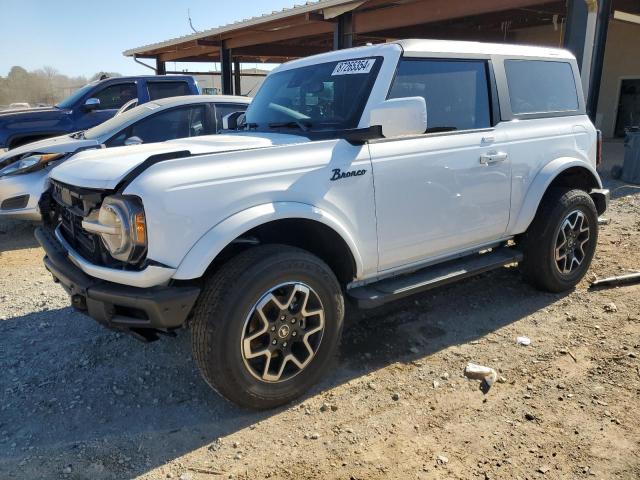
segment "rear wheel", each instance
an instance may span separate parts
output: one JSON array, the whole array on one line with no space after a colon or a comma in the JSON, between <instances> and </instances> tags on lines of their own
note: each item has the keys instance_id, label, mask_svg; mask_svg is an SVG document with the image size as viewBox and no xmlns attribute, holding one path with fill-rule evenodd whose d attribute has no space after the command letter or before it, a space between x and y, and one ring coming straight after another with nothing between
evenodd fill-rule
<instances>
[{"instance_id":1,"label":"rear wheel","mask_svg":"<svg viewBox=\"0 0 640 480\"><path fill-rule=\"evenodd\" d=\"M224 397L241 406L258 409L271 408L288 402L301 395L315 383L326 370L336 351L341 332L344 313L344 302L339 284L333 273L323 261L307 252L296 248L279 245L266 245L250 249L229 260L217 273L210 277L194 311L192 338L195 360L206 381Z\"/></svg>"},{"instance_id":2,"label":"rear wheel","mask_svg":"<svg viewBox=\"0 0 640 480\"><path fill-rule=\"evenodd\" d=\"M561 292L574 287L585 276L595 252L598 235L597 211L594 202L588 194L581 190L554 189L545 196L533 222L523 239L524 260L521 267L525 280L540 289L552 292Z\"/></svg>"}]
</instances>

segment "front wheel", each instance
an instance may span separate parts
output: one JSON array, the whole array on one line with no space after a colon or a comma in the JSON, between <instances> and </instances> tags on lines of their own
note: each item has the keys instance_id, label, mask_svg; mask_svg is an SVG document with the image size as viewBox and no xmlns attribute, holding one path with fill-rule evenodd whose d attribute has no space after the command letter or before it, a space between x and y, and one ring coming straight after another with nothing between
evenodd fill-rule
<instances>
[{"instance_id":1,"label":"front wheel","mask_svg":"<svg viewBox=\"0 0 640 480\"><path fill-rule=\"evenodd\" d=\"M524 260L521 268L525 280L540 289L552 292L561 292L572 288L585 276L594 255L598 237L597 211L594 202L586 192L579 190L554 189L546 194L542 202L534 220L523 238L523 246Z\"/></svg>"},{"instance_id":2,"label":"front wheel","mask_svg":"<svg viewBox=\"0 0 640 480\"><path fill-rule=\"evenodd\" d=\"M323 261L307 252L296 248L280 245L266 245L252 248L231 259L208 280L194 311L192 341L195 360L205 380L224 397L241 406L256 409L271 408L288 402L301 395L315 383L326 370L336 351L341 332L344 313L344 302L339 284L333 273Z\"/></svg>"}]
</instances>

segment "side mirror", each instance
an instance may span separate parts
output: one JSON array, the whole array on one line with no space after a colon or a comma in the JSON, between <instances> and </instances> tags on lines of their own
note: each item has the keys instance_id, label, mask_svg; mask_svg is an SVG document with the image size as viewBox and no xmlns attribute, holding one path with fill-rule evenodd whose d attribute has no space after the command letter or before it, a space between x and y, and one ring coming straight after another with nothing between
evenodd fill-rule
<instances>
[{"instance_id":1,"label":"side mirror","mask_svg":"<svg viewBox=\"0 0 640 480\"><path fill-rule=\"evenodd\" d=\"M237 111L227 115L222 118L222 129L227 130L234 130L238 128L244 122L244 118L245 112L243 111Z\"/></svg>"},{"instance_id":2,"label":"side mirror","mask_svg":"<svg viewBox=\"0 0 640 480\"><path fill-rule=\"evenodd\" d=\"M142 144L143 142L143 140L139 137L137 136L133 136L128 138L124 141L124 144L125 146Z\"/></svg>"},{"instance_id":3,"label":"side mirror","mask_svg":"<svg viewBox=\"0 0 640 480\"><path fill-rule=\"evenodd\" d=\"M427 128L427 111L425 99L422 97L407 97L387 100L376 106L370 110L370 126L379 125L382 129L382 133L385 138L391 138L403 136L424 134Z\"/></svg>"},{"instance_id":4,"label":"side mirror","mask_svg":"<svg viewBox=\"0 0 640 480\"><path fill-rule=\"evenodd\" d=\"M97 109L100 105L100 100L97 98L88 98L85 102L82 108L86 111L91 111Z\"/></svg>"}]
</instances>

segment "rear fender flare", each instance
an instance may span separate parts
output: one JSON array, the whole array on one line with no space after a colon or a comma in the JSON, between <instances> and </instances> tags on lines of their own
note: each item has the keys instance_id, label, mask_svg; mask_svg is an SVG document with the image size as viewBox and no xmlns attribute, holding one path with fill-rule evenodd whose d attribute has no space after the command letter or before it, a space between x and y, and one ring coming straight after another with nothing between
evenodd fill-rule
<instances>
[{"instance_id":1,"label":"rear fender flare","mask_svg":"<svg viewBox=\"0 0 640 480\"><path fill-rule=\"evenodd\" d=\"M560 157L550 162L544 166L536 176L528 190L519 212L513 225L509 230L515 234L520 234L527 230L536 215L539 205L549 186L562 172L573 167L578 167L588 171L598 188L602 188L602 184L595 168L590 164L582 160L570 157Z\"/></svg>"}]
</instances>

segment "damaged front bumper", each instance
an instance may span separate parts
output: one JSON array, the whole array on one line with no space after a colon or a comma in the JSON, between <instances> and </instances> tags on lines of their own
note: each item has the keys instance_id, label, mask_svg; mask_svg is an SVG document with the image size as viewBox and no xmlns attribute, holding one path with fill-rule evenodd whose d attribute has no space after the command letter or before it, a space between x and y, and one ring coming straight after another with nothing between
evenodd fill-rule
<instances>
[{"instance_id":1,"label":"damaged front bumper","mask_svg":"<svg viewBox=\"0 0 640 480\"><path fill-rule=\"evenodd\" d=\"M108 282L89 276L69 260L67 251L54 235L44 227L38 227L35 232L36 239L45 251L44 263L46 268L70 295L73 307L111 329L130 332L147 340L156 338L155 332L168 332L183 325L191 311L200 293L200 288L192 286L161 286L146 288L140 288Z\"/></svg>"}]
</instances>

